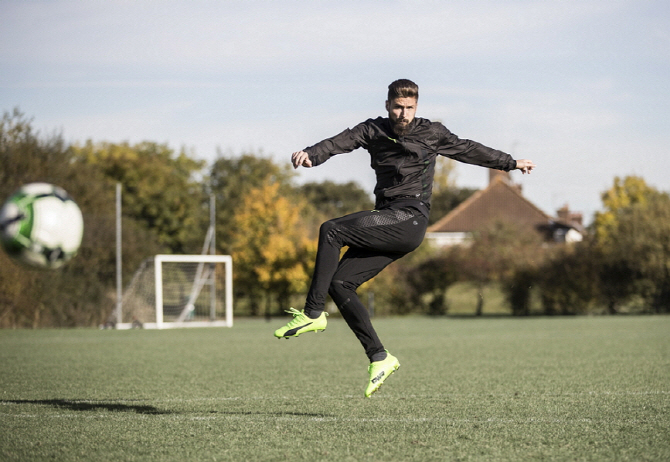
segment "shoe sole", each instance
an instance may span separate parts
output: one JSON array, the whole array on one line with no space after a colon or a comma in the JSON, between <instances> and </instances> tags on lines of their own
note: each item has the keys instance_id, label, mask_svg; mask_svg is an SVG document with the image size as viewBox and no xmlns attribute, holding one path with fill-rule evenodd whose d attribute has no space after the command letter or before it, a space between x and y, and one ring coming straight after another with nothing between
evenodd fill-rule
<instances>
[{"instance_id":1,"label":"shoe sole","mask_svg":"<svg viewBox=\"0 0 670 462\"><path fill-rule=\"evenodd\" d=\"M366 395L367 398L369 398L380 389L387 379L394 373L399 369L400 365L399 362L379 384L378 386L371 391L369 395Z\"/></svg>"},{"instance_id":2,"label":"shoe sole","mask_svg":"<svg viewBox=\"0 0 670 462\"><path fill-rule=\"evenodd\" d=\"M316 333L323 332L326 330L325 327L324 329L320 329L312 330L304 332L299 333L295 335L289 336L279 336L281 337L274 336L279 339L285 338L284 339L294 338L297 337L302 334L312 332Z\"/></svg>"}]
</instances>

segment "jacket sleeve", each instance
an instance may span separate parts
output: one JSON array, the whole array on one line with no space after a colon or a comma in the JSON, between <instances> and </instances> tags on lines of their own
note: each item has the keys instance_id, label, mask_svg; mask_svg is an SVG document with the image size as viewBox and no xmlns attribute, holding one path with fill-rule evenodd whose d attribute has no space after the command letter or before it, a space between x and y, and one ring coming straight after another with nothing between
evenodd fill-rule
<instances>
[{"instance_id":1,"label":"jacket sleeve","mask_svg":"<svg viewBox=\"0 0 670 462\"><path fill-rule=\"evenodd\" d=\"M333 156L338 154L350 152L361 147L367 147L366 134L368 132L365 121L351 129L348 128L339 134L304 149L308 154L313 166L319 165L323 163Z\"/></svg>"},{"instance_id":2,"label":"jacket sleeve","mask_svg":"<svg viewBox=\"0 0 670 462\"><path fill-rule=\"evenodd\" d=\"M477 142L465 139L461 139L443 126L438 149L438 155L445 156L461 162L500 170L509 171L516 168L516 161L507 153L487 147Z\"/></svg>"}]
</instances>

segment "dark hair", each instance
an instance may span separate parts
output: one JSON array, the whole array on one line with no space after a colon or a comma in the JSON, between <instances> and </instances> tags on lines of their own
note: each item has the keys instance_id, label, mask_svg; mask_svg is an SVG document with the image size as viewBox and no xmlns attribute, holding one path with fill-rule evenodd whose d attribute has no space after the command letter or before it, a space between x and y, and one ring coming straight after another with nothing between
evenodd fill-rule
<instances>
[{"instance_id":1,"label":"dark hair","mask_svg":"<svg viewBox=\"0 0 670 462\"><path fill-rule=\"evenodd\" d=\"M388 87L388 96L387 100L390 101L397 98L414 98L418 100L419 94L419 90L418 85L410 80L406 79L400 79L391 83Z\"/></svg>"}]
</instances>

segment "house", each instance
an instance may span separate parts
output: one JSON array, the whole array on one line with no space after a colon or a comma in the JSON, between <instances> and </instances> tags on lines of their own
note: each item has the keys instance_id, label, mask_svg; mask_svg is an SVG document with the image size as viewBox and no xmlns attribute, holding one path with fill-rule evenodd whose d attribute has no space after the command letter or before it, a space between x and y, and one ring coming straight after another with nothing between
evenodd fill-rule
<instances>
[{"instance_id":1,"label":"house","mask_svg":"<svg viewBox=\"0 0 670 462\"><path fill-rule=\"evenodd\" d=\"M509 172L490 170L488 187L477 192L441 219L428 228L426 238L439 246L447 246L462 243L474 231L497 221L510 221L527 228L533 229L542 234L548 242L574 242L583 240L584 232L581 214L570 211L567 206L559 210L557 217L551 217L528 200L522 195L521 186L513 183Z\"/></svg>"}]
</instances>

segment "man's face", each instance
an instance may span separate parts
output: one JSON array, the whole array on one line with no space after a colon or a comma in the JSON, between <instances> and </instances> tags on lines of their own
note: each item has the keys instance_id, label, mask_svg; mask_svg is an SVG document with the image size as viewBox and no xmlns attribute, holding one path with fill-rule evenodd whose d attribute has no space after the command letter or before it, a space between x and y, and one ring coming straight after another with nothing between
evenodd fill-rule
<instances>
[{"instance_id":1,"label":"man's face","mask_svg":"<svg viewBox=\"0 0 670 462\"><path fill-rule=\"evenodd\" d=\"M417 98L397 98L386 102L386 108L395 133L401 136L407 133L409 126L413 119L414 119L417 107Z\"/></svg>"}]
</instances>

